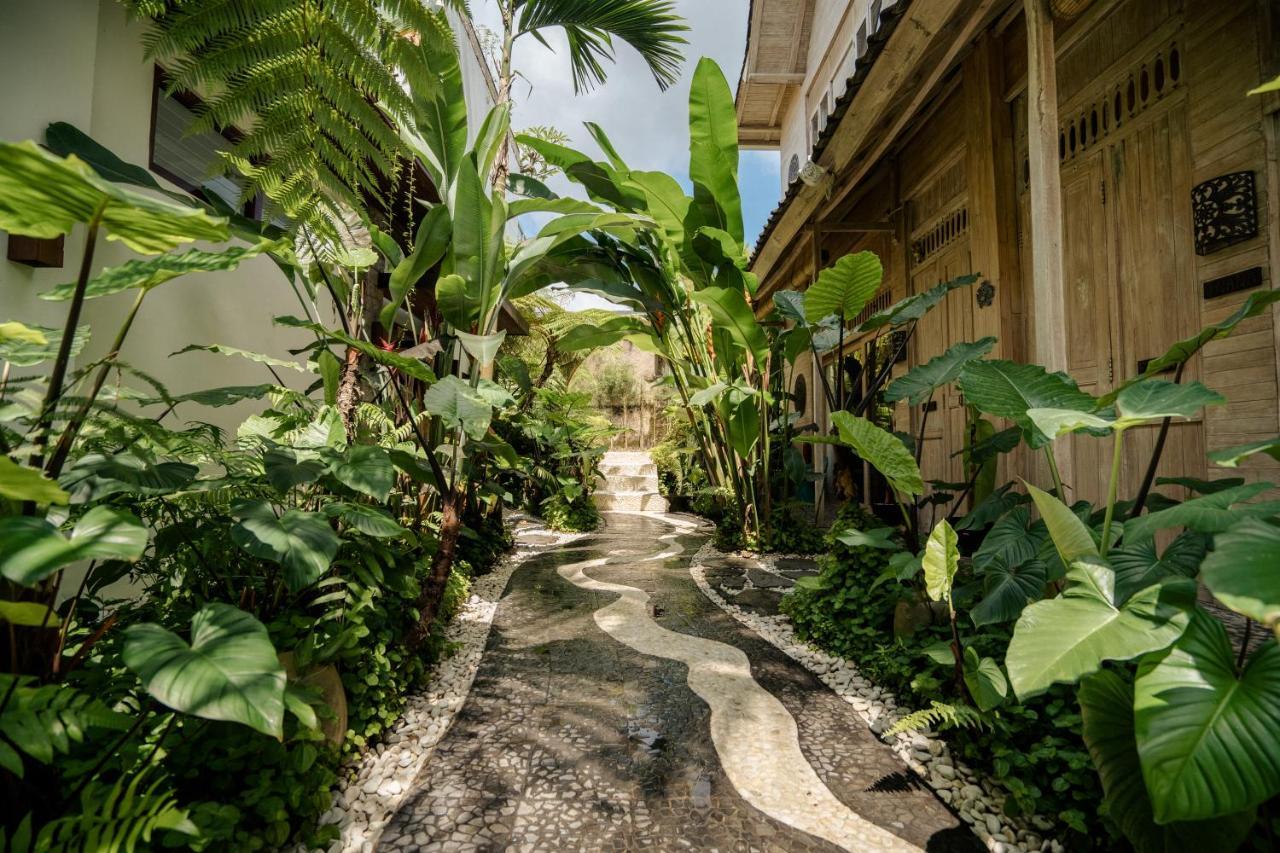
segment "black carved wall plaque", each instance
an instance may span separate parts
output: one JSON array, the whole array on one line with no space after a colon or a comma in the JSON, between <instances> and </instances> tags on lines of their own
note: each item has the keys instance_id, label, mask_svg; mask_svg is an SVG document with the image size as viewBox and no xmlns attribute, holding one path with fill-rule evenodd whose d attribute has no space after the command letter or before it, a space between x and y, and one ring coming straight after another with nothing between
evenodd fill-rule
<instances>
[{"instance_id":1,"label":"black carved wall plaque","mask_svg":"<svg viewBox=\"0 0 1280 853\"><path fill-rule=\"evenodd\" d=\"M977 288L976 295L976 300L979 307L984 308L991 306L993 304L995 293L995 286L988 280L984 280L981 285Z\"/></svg>"},{"instance_id":2,"label":"black carved wall plaque","mask_svg":"<svg viewBox=\"0 0 1280 853\"><path fill-rule=\"evenodd\" d=\"M1243 171L1215 177L1196 186L1192 193L1196 254L1204 256L1231 245L1251 239L1258 235L1256 186L1254 171Z\"/></svg>"}]
</instances>

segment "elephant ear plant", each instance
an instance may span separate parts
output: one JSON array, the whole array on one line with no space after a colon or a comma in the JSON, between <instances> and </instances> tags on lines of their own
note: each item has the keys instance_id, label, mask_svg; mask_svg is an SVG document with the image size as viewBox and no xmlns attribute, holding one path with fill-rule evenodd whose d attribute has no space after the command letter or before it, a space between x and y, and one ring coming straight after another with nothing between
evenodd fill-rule
<instances>
[{"instance_id":1,"label":"elephant ear plant","mask_svg":"<svg viewBox=\"0 0 1280 853\"><path fill-rule=\"evenodd\" d=\"M1254 825L1257 809L1280 792L1280 653L1274 636L1250 643L1256 623L1274 634L1280 624L1280 587L1271 580L1280 542L1280 503L1261 499L1274 485L1181 481L1202 493L1180 503L1164 498L1144 512L1150 482L1143 482L1136 505L1122 500L1119 487L1125 437L1133 427L1195 417L1206 407L1224 404L1224 398L1200 383L1158 380L1151 369L1100 400L1080 392L1068 378L1028 365L991 361L967 364L960 381L969 402L988 414L1012 419L1032 447L1042 448L1052 463L1054 442L1076 433L1112 442L1112 464L1104 507L1068 506L1060 500L1063 484L1053 466L1057 495L1026 486L1052 546L1051 556L1037 541L1024 509L1016 508L995 524L982 548L1003 565L1060 566L1059 571L1041 572L1033 586L1050 581L1051 596L1025 605L1019 613L1005 659L1009 684L1022 703L1058 684L1077 685L1085 740L1101 778L1111 818L1137 850L1188 849L1209 839L1217 849L1236 849ZM1182 365L1201 348L1277 298L1276 290L1254 293L1236 315L1175 346L1158 370ZM1222 624L1197 602L1195 578L1245 623L1237 648ZM1274 453L1275 440L1216 452L1212 460L1229 467L1252 453ZM1154 470L1163 442L1158 441L1150 469ZM1038 598L1028 584L1022 600Z\"/></svg>"}]
</instances>

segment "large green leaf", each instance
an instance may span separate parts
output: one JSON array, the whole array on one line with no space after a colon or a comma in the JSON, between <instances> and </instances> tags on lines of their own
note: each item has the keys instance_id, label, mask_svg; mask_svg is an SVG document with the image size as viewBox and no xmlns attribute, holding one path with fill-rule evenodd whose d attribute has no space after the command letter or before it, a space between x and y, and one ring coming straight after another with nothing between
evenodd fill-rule
<instances>
[{"instance_id":1,"label":"large green leaf","mask_svg":"<svg viewBox=\"0 0 1280 853\"><path fill-rule=\"evenodd\" d=\"M1202 579L1217 598L1233 610L1268 626L1274 626L1280 619L1280 528L1257 519L1245 519L1214 538L1214 550L1201 565Z\"/></svg>"},{"instance_id":2,"label":"large green leaf","mask_svg":"<svg viewBox=\"0 0 1280 853\"><path fill-rule=\"evenodd\" d=\"M59 158L31 142L0 143L0 229L19 235L48 239L69 233L75 225L89 222L101 208L101 225L109 239L119 240L138 253L157 254L199 239L218 242L228 239L227 220L209 216L205 211L131 191L103 179L78 157Z\"/></svg>"},{"instance_id":3,"label":"large green leaf","mask_svg":"<svg viewBox=\"0 0 1280 853\"><path fill-rule=\"evenodd\" d=\"M338 518L351 527L369 536L377 538L394 538L404 536L409 532L403 527L383 509L366 505L343 502L336 502L324 506L325 515Z\"/></svg>"},{"instance_id":4,"label":"large green leaf","mask_svg":"<svg viewBox=\"0 0 1280 853\"><path fill-rule=\"evenodd\" d=\"M630 172L629 182L643 192L647 213L656 221L668 240L678 253L683 251L686 238L685 225L692 202L674 178L663 172Z\"/></svg>"},{"instance_id":5,"label":"large green leaf","mask_svg":"<svg viewBox=\"0 0 1280 853\"><path fill-rule=\"evenodd\" d=\"M1017 566L1035 556L1039 546L1038 538L1029 532L1030 512L1026 507L1016 507L1004 515L993 525L984 538L982 543L972 556L974 567L981 570L995 561L1000 561L1009 566Z\"/></svg>"},{"instance_id":6,"label":"large green leaf","mask_svg":"<svg viewBox=\"0 0 1280 853\"><path fill-rule=\"evenodd\" d=\"M296 592L316 582L327 571L341 543L323 514L290 509L278 517L270 503L263 501L242 501L232 506L232 513L239 521L231 527L230 536L233 543L252 556L278 563L284 568L284 580L290 590Z\"/></svg>"},{"instance_id":7,"label":"large green leaf","mask_svg":"<svg viewBox=\"0 0 1280 853\"><path fill-rule=\"evenodd\" d=\"M150 290L168 281L189 273L225 271L233 270L241 263L264 253L276 251L285 247L285 242L263 241L255 245L247 247L232 246L216 252L191 249L144 259L132 259L117 267L106 268L87 283L84 298L94 298L109 295L130 289ZM71 299L76 289L76 282L67 282L41 294L42 300L63 301Z\"/></svg>"},{"instance_id":8,"label":"large green leaf","mask_svg":"<svg viewBox=\"0 0 1280 853\"><path fill-rule=\"evenodd\" d=\"M817 279L805 292L804 301L805 318L811 325L830 315L836 315L846 322L857 316L879 290L883 279L883 270L879 257L873 252L864 251L846 255L819 273Z\"/></svg>"},{"instance_id":9,"label":"large green leaf","mask_svg":"<svg viewBox=\"0 0 1280 853\"><path fill-rule=\"evenodd\" d=\"M726 231L740 245L744 238L741 198L738 187L738 168L739 160L736 111L732 92L722 71L713 60L703 57L696 67L690 89L689 108L690 140L690 179L694 187L693 206L699 211L702 225L709 225Z\"/></svg>"},{"instance_id":10,"label":"large green leaf","mask_svg":"<svg viewBox=\"0 0 1280 853\"><path fill-rule=\"evenodd\" d=\"M1168 544L1162 553L1158 554L1155 540L1127 541L1122 548L1114 548L1109 551L1108 558L1116 573L1116 598L1122 601L1134 593L1168 577L1196 578L1209 545L1209 536L1192 531L1185 531Z\"/></svg>"},{"instance_id":11,"label":"large green leaf","mask_svg":"<svg viewBox=\"0 0 1280 853\"><path fill-rule=\"evenodd\" d=\"M401 125L401 135L422 161L434 185L443 193L451 184L467 149L468 123L467 102L464 92L462 73L452 29L440 18L438 26L430 27L417 35L422 65L430 77L430 85L415 85L412 90L414 98L414 128L410 130Z\"/></svg>"},{"instance_id":12,"label":"large green leaf","mask_svg":"<svg viewBox=\"0 0 1280 853\"><path fill-rule=\"evenodd\" d=\"M457 376L448 376L434 384L423 394L422 403L426 411L441 418L444 423L451 428L462 430L469 437L476 440L482 439L488 430L492 414L492 406L475 390Z\"/></svg>"},{"instance_id":13,"label":"large green leaf","mask_svg":"<svg viewBox=\"0 0 1280 853\"><path fill-rule=\"evenodd\" d=\"M153 622L135 625L126 628L122 656L124 663L139 676L145 690L168 708L205 719L240 723L275 738L282 738L286 675L264 625L251 615L226 603L209 603L191 619L191 643Z\"/></svg>"},{"instance_id":14,"label":"large green leaf","mask_svg":"<svg viewBox=\"0 0 1280 853\"><path fill-rule=\"evenodd\" d=\"M1280 289L1254 291L1232 315L1217 323L1209 325L1193 336L1175 343L1165 354L1149 361L1143 373L1118 387L1100 401L1105 405L1109 404L1127 387L1167 372L1186 362L1209 342L1227 336L1244 320L1261 315L1274 303L1280 300Z\"/></svg>"},{"instance_id":15,"label":"large green leaf","mask_svg":"<svg viewBox=\"0 0 1280 853\"><path fill-rule=\"evenodd\" d=\"M1031 559L1015 564L1009 564L1003 559L995 559L985 565L983 572L984 596L969 612L975 627L1008 622L1019 617L1028 604L1039 599L1043 593L1047 578L1046 567L1040 561Z\"/></svg>"},{"instance_id":16,"label":"large green leaf","mask_svg":"<svg viewBox=\"0 0 1280 853\"><path fill-rule=\"evenodd\" d=\"M728 333L736 343L753 356L757 370L762 370L769 353L769 344L762 327L747 303L742 291L716 287L707 287L690 294L694 300L706 306L711 313L714 325Z\"/></svg>"},{"instance_id":17,"label":"large green leaf","mask_svg":"<svg viewBox=\"0 0 1280 853\"><path fill-rule=\"evenodd\" d=\"M380 501L386 500L395 481L395 472L386 450L376 445L357 445L349 448L345 456L335 461L330 467L330 474L345 486Z\"/></svg>"},{"instance_id":18,"label":"large green leaf","mask_svg":"<svg viewBox=\"0 0 1280 853\"><path fill-rule=\"evenodd\" d=\"M1242 460L1258 453L1263 453L1280 462L1280 437L1276 437L1213 451L1208 454L1209 461L1218 466L1224 467L1235 468Z\"/></svg>"},{"instance_id":19,"label":"large green leaf","mask_svg":"<svg viewBox=\"0 0 1280 853\"><path fill-rule=\"evenodd\" d=\"M20 585L32 586L65 566L81 560L100 559L135 561L142 555L148 540L147 528L132 513L106 506L92 508L77 521L68 537L64 537L53 524L44 519L31 516L0 517L0 575Z\"/></svg>"},{"instance_id":20,"label":"large green leaf","mask_svg":"<svg viewBox=\"0 0 1280 853\"><path fill-rule=\"evenodd\" d=\"M0 339L0 362L7 362L17 367L28 367L54 359L58 352L62 338L62 330L33 324L25 327L41 336L44 341L38 341L26 335L12 337L7 339ZM74 357L80 354L90 336L90 326L81 324L77 329L72 341L70 355Z\"/></svg>"},{"instance_id":21,"label":"large green leaf","mask_svg":"<svg viewBox=\"0 0 1280 853\"><path fill-rule=\"evenodd\" d=\"M172 396L168 398L148 398L139 402L143 405L170 404L190 402L209 407L222 407L232 405L247 400L260 400L272 393L283 391L281 386L273 384L262 384L249 386L227 386L200 390ZM332 357L328 350L323 350L319 356L322 364L326 354Z\"/></svg>"},{"instance_id":22,"label":"large green leaf","mask_svg":"<svg viewBox=\"0 0 1280 853\"><path fill-rule=\"evenodd\" d=\"M385 330L391 330L397 311L410 291L446 254L452 234L452 226L446 205L437 204L429 210L418 227L412 252L392 269L388 282L389 300L379 313L379 321Z\"/></svg>"},{"instance_id":23,"label":"large green leaf","mask_svg":"<svg viewBox=\"0 0 1280 853\"><path fill-rule=\"evenodd\" d=\"M901 441L890 433L876 426L866 419L841 411L832 414L832 421L836 425L841 442L854 450L857 455L874 467L889 483L894 490L905 495L918 496L924 492L924 483L914 458Z\"/></svg>"},{"instance_id":24,"label":"large green leaf","mask_svg":"<svg viewBox=\"0 0 1280 853\"><path fill-rule=\"evenodd\" d=\"M1043 519L1056 549L1064 565L1069 566L1079 560L1093 559L1099 556L1098 545L1089 529L1072 510L1055 497L1031 485L1025 485Z\"/></svg>"},{"instance_id":25,"label":"large green leaf","mask_svg":"<svg viewBox=\"0 0 1280 853\"><path fill-rule=\"evenodd\" d=\"M310 330L324 337L336 340L358 351L363 355L386 367L395 369L412 378L427 382L435 381L435 374L423 361L383 349L367 341L359 340L340 331L326 328L320 324L307 321L292 317L284 316L274 318L274 322L279 325Z\"/></svg>"},{"instance_id":26,"label":"large green leaf","mask_svg":"<svg viewBox=\"0 0 1280 853\"><path fill-rule=\"evenodd\" d=\"M971 645L964 650L963 675L966 687L980 710L984 712L990 711L1002 704L1008 692L1007 680L997 661L989 657L981 657Z\"/></svg>"},{"instance_id":27,"label":"large green leaf","mask_svg":"<svg viewBox=\"0 0 1280 853\"><path fill-rule=\"evenodd\" d=\"M952 290L970 286L979 280L979 275L967 275L951 281L940 284L926 291L906 297L888 308L873 314L857 328L860 333L876 330L887 326L898 326L921 318L930 310L941 302Z\"/></svg>"},{"instance_id":28,"label":"large green leaf","mask_svg":"<svg viewBox=\"0 0 1280 853\"><path fill-rule=\"evenodd\" d=\"M148 462L123 453L112 456L93 453L82 456L60 479L62 486L74 494L79 501L95 501L119 493L144 496L168 494L187 488L194 480L200 471L194 464L173 461Z\"/></svg>"},{"instance_id":29,"label":"large green leaf","mask_svg":"<svg viewBox=\"0 0 1280 853\"><path fill-rule=\"evenodd\" d=\"M932 601L946 601L950 607L952 589L959 565L959 556L957 534L947 521L943 520L936 525L928 538L922 562L927 593Z\"/></svg>"},{"instance_id":30,"label":"large green leaf","mask_svg":"<svg viewBox=\"0 0 1280 853\"><path fill-rule=\"evenodd\" d=\"M1143 515L1125 522L1124 533L1126 545L1152 538L1158 530L1181 526L1203 533L1221 533L1245 517L1266 518L1280 514L1280 501L1265 501L1253 502L1253 499L1274 488L1271 483L1250 483L1194 498L1172 507Z\"/></svg>"},{"instance_id":31,"label":"large green leaf","mask_svg":"<svg viewBox=\"0 0 1280 853\"><path fill-rule=\"evenodd\" d=\"M572 352L607 347L633 334L650 331L648 324L640 318L625 315L607 320L600 324L582 324L571 329L557 340L556 347L562 352Z\"/></svg>"},{"instance_id":32,"label":"large green leaf","mask_svg":"<svg viewBox=\"0 0 1280 853\"><path fill-rule=\"evenodd\" d=\"M313 483L324 473L326 467L315 452L285 447L272 447L267 449L263 455L264 472L267 480L280 492L287 492L298 486Z\"/></svg>"},{"instance_id":33,"label":"large green leaf","mask_svg":"<svg viewBox=\"0 0 1280 853\"><path fill-rule=\"evenodd\" d=\"M1156 822L1211 819L1249 809L1280 793L1280 668L1280 646L1270 640L1253 654L1241 672L1236 671L1234 650L1223 626L1203 611L1197 611L1179 642L1165 654L1142 660L1135 684L1135 725L1138 751Z\"/></svg>"},{"instance_id":34,"label":"large green leaf","mask_svg":"<svg viewBox=\"0 0 1280 853\"><path fill-rule=\"evenodd\" d=\"M1108 813L1133 846L1136 853L1184 853L1188 851L1235 850L1251 829L1256 816L1252 810L1210 821L1174 822L1161 826L1155 823L1150 800L1142 777L1134 723L1134 691L1133 684L1112 670L1103 670L1082 680L1078 696L1081 708L1083 736L1103 786Z\"/></svg>"},{"instance_id":35,"label":"large green leaf","mask_svg":"<svg viewBox=\"0 0 1280 853\"><path fill-rule=\"evenodd\" d=\"M965 365L960 375L959 384L967 402L987 414L1011 419L1022 429L1030 447L1040 448L1051 440L1038 428L1028 414L1028 410L1045 408L1090 411L1094 408L1095 399L1080 390L1073 379L1062 373L1048 373L1040 366L1000 360L970 362Z\"/></svg>"},{"instance_id":36,"label":"large green leaf","mask_svg":"<svg viewBox=\"0 0 1280 853\"><path fill-rule=\"evenodd\" d=\"M986 337L974 342L962 342L954 345L945 352L922 365L917 366L890 384L886 390L884 398L887 403L906 398L911 406L921 406L939 389L954 381L967 363L985 355L994 347L997 339L993 337Z\"/></svg>"},{"instance_id":37,"label":"large green leaf","mask_svg":"<svg viewBox=\"0 0 1280 853\"><path fill-rule=\"evenodd\" d=\"M1115 425L1117 429L1123 429L1143 423L1168 418L1191 418L1198 414L1204 407L1225 404L1226 398L1198 382L1177 384L1161 380L1147 380L1127 386L1118 394L1116 402L1119 416Z\"/></svg>"},{"instance_id":38,"label":"large green leaf","mask_svg":"<svg viewBox=\"0 0 1280 853\"><path fill-rule=\"evenodd\" d=\"M477 363L486 368L493 363L500 348L506 337L506 330L501 330L493 334L483 335L472 334L462 331L454 331L467 354Z\"/></svg>"},{"instance_id":39,"label":"large green leaf","mask_svg":"<svg viewBox=\"0 0 1280 853\"><path fill-rule=\"evenodd\" d=\"M40 470L20 465L7 457L0 455L0 496L17 501L29 501L39 504L67 504L68 496L56 482L47 478Z\"/></svg>"},{"instance_id":40,"label":"large green leaf","mask_svg":"<svg viewBox=\"0 0 1280 853\"><path fill-rule=\"evenodd\" d=\"M308 369L295 361L275 358L267 355L220 344L210 344L206 345L192 344L171 354L175 355L193 352L207 352L230 357L244 358L273 368L277 367L305 373Z\"/></svg>"},{"instance_id":41,"label":"large green leaf","mask_svg":"<svg viewBox=\"0 0 1280 853\"><path fill-rule=\"evenodd\" d=\"M1195 582L1177 579L1146 588L1119 605L1114 592L1115 573L1103 564L1079 561L1073 564L1067 574L1068 585L1062 596L1033 603L1023 610L1008 648L1006 665L1015 694L1023 701L1060 682L1072 683L1100 668L1105 661L1125 661L1169 646L1185 630L1195 598Z\"/></svg>"},{"instance_id":42,"label":"large green leaf","mask_svg":"<svg viewBox=\"0 0 1280 853\"><path fill-rule=\"evenodd\" d=\"M735 452L740 458L745 459L749 457L760 437L760 408L758 395L740 386L732 386L718 398L717 407L725 424L730 444Z\"/></svg>"},{"instance_id":43,"label":"large green leaf","mask_svg":"<svg viewBox=\"0 0 1280 853\"><path fill-rule=\"evenodd\" d=\"M0 345L12 343L33 345L42 347L48 345L48 339L42 330L30 327L15 321L0 322Z\"/></svg>"}]
</instances>

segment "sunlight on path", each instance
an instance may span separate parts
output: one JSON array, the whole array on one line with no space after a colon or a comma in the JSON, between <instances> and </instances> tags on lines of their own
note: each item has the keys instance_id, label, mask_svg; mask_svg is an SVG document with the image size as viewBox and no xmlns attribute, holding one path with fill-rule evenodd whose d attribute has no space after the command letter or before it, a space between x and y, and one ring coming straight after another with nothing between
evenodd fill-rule
<instances>
[{"instance_id":1,"label":"sunlight on path","mask_svg":"<svg viewBox=\"0 0 1280 853\"><path fill-rule=\"evenodd\" d=\"M596 624L614 639L643 654L679 661L688 666L688 686L710 706L712 739L723 768L738 793L750 804L776 820L850 850L916 851L920 849L864 819L834 796L801 753L796 722L779 700L761 687L753 678L747 656L740 649L718 642L671 631L656 624L650 612L648 593L635 587L596 580L586 574L586 570L610 564L612 556L559 566L559 575L582 589L619 595L618 599L593 613ZM675 544L645 561L678 555L682 549ZM662 515L646 515L678 528L684 525ZM660 538L674 543L675 533ZM629 553L620 559L635 560Z\"/></svg>"}]
</instances>

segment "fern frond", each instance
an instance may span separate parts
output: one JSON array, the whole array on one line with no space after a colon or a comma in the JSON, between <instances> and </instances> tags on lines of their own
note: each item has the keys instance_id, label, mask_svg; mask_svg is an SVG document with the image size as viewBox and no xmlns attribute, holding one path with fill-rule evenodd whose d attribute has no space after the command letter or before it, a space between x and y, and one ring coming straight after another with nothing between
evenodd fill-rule
<instances>
[{"instance_id":1,"label":"fern frond","mask_svg":"<svg viewBox=\"0 0 1280 853\"><path fill-rule=\"evenodd\" d=\"M936 728L940 730L963 728L980 729L989 727L989 723L980 711L970 706L944 703L933 700L930 708L918 710L903 717L885 732L885 736L890 737L927 728Z\"/></svg>"},{"instance_id":2,"label":"fern frond","mask_svg":"<svg viewBox=\"0 0 1280 853\"><path fill-rule=\"evenodd\" d=\"M175 794L167 784L166 776L147 768L110 785L94 779L81 792L81 813L64 816L44 826L37 839L36 849L133 851L152 849L152 835L164 831L176 832L193 838L199 836L199 829L190 819L186 810L179 807Z\"/></svg>"},{"instance_id":3,"label":"fern frond","mask_svg":"<svg viewBox=\"0 0 1280 853\"><path fill-rule=\"evenodd\" d=\"M113 711L96 698L65 685L30 686L21 678L16 686L11 685L16 676L0 674L0 692L7 694L12 687L13 692L0 717L0 765L21 778L23 774L23 763L14 747L24 755L42 764L50 764L56 755L66 754L74 743L82 742L85 730L95 728L122 730L129 726L128 718Z\"/></svg>"}]
</instances>

